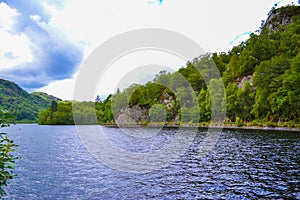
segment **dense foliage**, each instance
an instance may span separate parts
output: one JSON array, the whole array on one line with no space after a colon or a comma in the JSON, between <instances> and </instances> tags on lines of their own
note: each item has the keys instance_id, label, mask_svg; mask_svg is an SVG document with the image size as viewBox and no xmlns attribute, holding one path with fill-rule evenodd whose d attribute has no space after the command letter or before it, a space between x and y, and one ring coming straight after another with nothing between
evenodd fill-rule
<instances>
[{"instance_id":1,"label":"dense foliage","mask_svg":"<svg viewBox=\"0 0 300 200\"><path fill-rule=\"evenodd\" d=\"M74 125L74 117L76 114L76 124L99 124L97 123L104 124L111 123L113 118L111 108L110 109L111 104L110 95L105 101L89 102L71 102L73 101L60 102L52 101L51 107L41 112L39 118L39 124L50 125ZM97 119L96 121L93 119Z\"/></svg>"},{"instance_id":2,"label":"dense foliage","mask_svg":"<svg viewBox=\"0 0 300 200\"><path fill-rule=\"evenodd\" d=\"M51 100L60 100L56 98L48 95L44 93L34 93L30 94L24 90L14 83L6 80L0 79L0 109L5 110L10 110L15 117L16 115L16 122L38 122L38 116L40 111L45 109L51 105Z\"/></svg>"},{"instance_id":3,"label":"dense foliage","mask_svg":"<svg viewBox=\"0 0 300 200\"><path fill-rule=\"evenodd\" d=\"M214 113L226 112L227 122L234 122L241 124L246 121L256 124L266 123L270 125L290 125L300 123L300 53L300 6L289 6L277 9L272 9L267 20L258 33L251 34L249 39L227 52L203 55L187 63L186 67L180 69L174 73L161 72L151 81L144 85L135 84L123 91L119 91L105 102L97 102L86 110L82 110L83 119L88 116L89 110L95 107L99 122L104 123L112 122L113 116L117 117L122 114L127 107L138 106L147 110L153 121L172 121L181 120L193 122L208 122ZM70 116L71 108L60 111L65 103L59 103L56 111L48 110L41 113L40 124L57 124L71 122L67 120L56 122L56 113L60 116ZM221 75L222 79L211 68L211 60L215 63ZM219 95L223 83L225 87L226 99ZM52 117L52 122L45 123ZM83 107L88 103L81 103Z\"/></svg>"},{"instance_id":4,"label":"dense foliage","mask_svg":"<svg viewBox=\"0 0 300 200\"><path fill-rule=\"evenodd\" d=\"M13 178L15 175L12 170L14 169L15 165L15 160L18 158L11 154L14 150L17 145L16 144L15 145L13 140L9 139L6 133L1 132L0 135L0 196L6 195L4 190L3 187L7 185L7 181ZM0 128L2 128L9 125L4 124L13 118L13 116L7 113L0 110Z\"/></svg>"}]
</instances>

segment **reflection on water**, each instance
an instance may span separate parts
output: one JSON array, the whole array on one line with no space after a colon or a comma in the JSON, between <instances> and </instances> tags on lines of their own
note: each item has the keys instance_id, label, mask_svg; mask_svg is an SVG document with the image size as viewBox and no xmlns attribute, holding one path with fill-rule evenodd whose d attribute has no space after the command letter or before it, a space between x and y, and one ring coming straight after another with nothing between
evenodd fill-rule
<instances>
[{"instance_id":1,"label":"reflection on water","mask_svg":"<svg viewBox=\"0 0 300 200\"><path fill-rule=\"evenodd\" d=\"M114 170L96 161L87 151L82 144L73 126L49 126L27 125L16 125L6 129L19 146L16 153L22 158L17 161L17 167L15 171L18 175L15 179L11 180L9 186L5 189L8 193L7 199L138 199L147 199L151 198L160 199L236 199L285 198L300 199L300 133L294 132L252 131L225 130L213 151L204 159L199 156L198 151L199 145L205 134L200 130L191 146L186 153L168 167L147 174L133 174ZM136 152L145 152L159 149L171 139L175 129L166 129L151 138L135 138L122 132L115 128L104 128L110 140L118 146Z\"/></svg>"}]
</instances>

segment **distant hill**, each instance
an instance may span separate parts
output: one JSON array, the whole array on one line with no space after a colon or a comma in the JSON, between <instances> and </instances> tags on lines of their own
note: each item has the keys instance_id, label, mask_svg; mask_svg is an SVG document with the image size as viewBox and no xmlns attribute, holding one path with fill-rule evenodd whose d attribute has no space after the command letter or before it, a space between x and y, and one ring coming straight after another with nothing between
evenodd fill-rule
<instances>
[{"instance_id":1,"label":"distant hill","mask_svg":"<svg viewBox=\"0 0 300 200\"><path fill-rule=\"evenodd\" d=\"M37 122L38 120L39 112L50 106L53 100L57 101L61 101L61 99L55 97L41 92L35 92L31 94L24 90L19 86L15 83L4 79L0 79L0 110L6 110L12 113L16 118L16 122Z\"/></svg>"},{"instance_id":2,"label":"distant hill","mask_svg":"<svg viewBox=\"0 0 300 200\"><path fill-rule=\"evenodd\" d=\"M48 93L40 92L34 92L30 94L32 94L32 95L40 97L47 101L50 101L48 100L53 101L53 100L56 101L60 101L62 100L52 95L46 94Z\"/></svg>"}]
</instances>

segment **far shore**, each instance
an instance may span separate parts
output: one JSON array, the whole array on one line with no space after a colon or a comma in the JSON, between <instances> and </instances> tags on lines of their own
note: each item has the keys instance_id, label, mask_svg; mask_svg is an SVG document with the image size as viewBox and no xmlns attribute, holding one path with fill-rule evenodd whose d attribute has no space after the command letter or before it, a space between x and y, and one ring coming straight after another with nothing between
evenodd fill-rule
<instances>
[{"instance_id":1,"label":"far shore","mask_svg":"<svg viewBox=\"0 0 300 200\"><path fill-rule=\"evenodd\" d=\"M218 125L214 126L214 125L209 126L207 125L189 124L185 124L181 125L177 124L163 124L165 125L159 124L149 124L145 125L139 124L132 124L124 125L120 126L116 124L102 124L102 126L106 127L119 128L123 128L121 127L128 128L137 128L141 127L158 128L164 127L167 128L197 128L206 129L210 128L214 129L224 129L247 130L268 130L273 131L271 130L278 131L283 131L300 132L300 128L279 127L261 126L248 126L246 125L242 126L230 125L226 124L222 126L223 125Z\"/></svg>"},{"instance_id":2,"label":"far shore","mask_svg":"<svg viewBox=\"0 0 300 200\"><path fill-rule=\"evenodd\" d=\"M145 124L128 124L120 126L120 125L114 123L110 123L108 124L100 124L100 126L111 128L139 128L143 127L147 128L163 128L161 127L168 128L190 128L209 129L207 128L216 129L224 129L231 130L229 129L238 130L255 130L284 131L296 132L300 132L300 128L295 128L276 126L278 127L264 126L257 126L245 125L241 126L225 124L224 125L218 124L220 125L213 125L193 124L171 124L169 123L165 124L161 123L151 124L153 123ZM36 123L13 123L10 125L17 124L34 124L39 125ZM64 126L63 124L57 125L54 124L49 126ZM98 125L96 124L77 124L80 125Z\"/></svg>"}]
</instances>

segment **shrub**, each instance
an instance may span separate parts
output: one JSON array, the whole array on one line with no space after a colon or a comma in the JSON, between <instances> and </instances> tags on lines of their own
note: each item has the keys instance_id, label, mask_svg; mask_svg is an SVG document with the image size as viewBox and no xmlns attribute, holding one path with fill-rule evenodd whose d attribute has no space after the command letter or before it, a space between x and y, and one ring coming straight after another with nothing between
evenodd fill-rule
<instances>
[{"instance_id":1,"label":"shrub","mask_svg":"<svg viewBox=\"0 0 300 200\"><path fill-rule=\"evenodd\" d=\"M13 143L15 142L14 141L8 138L7 133L2 133L1 131L0 136L0 196L2 196L6 194L5 190L2 188L7 185L7 181L13 178L15 175L12 170L15 168L15 161L17 158L10 153L15 151L14 150L17 145ZM0 110L0 127L2 128L10 125L6 124L13 116L10 115L6 112Z\"/></svg>"}]
</instances>

